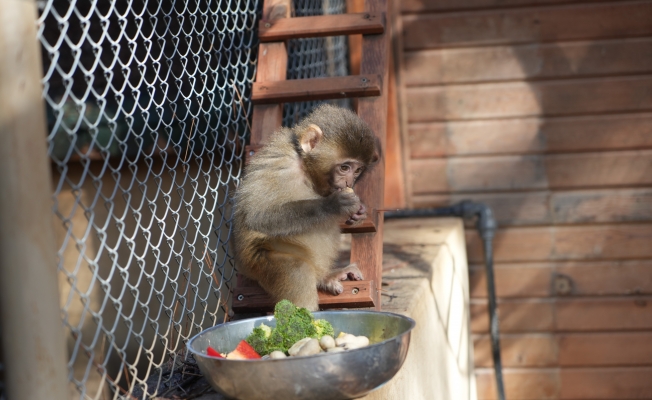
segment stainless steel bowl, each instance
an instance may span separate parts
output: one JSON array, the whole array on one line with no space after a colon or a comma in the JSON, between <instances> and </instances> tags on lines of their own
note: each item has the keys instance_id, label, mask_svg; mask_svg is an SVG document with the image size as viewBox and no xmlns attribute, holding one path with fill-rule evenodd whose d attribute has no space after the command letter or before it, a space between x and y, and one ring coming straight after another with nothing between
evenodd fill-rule
<instances>
[{"instance_id":1,"label":"stainless steel bowl","mask_svg":"<svg viewBox=\"0 0 652 400\"><path fill-rule=\"evenodd\" d=\"M342 332L367 336L372 344L364 348L335 353L324 353L312 356L281 359L251 360L231 360L206 357L206 347L210 346L221 352L229 352L257 326L263 323L269 326L276 325L273 317L262 317L227 323L210 328L193 337L187 344L189 351L193 353L203 374L215 390L229 397L242 400L288 400L295 399L320 400L351 399L361 397L389 381L401 367L407 354L411 331L415 325L414 320L397 314L371 311L329 311L314 313L315 318L326 319L333 325L336 335Z\"/></svg>"}]
</instances>

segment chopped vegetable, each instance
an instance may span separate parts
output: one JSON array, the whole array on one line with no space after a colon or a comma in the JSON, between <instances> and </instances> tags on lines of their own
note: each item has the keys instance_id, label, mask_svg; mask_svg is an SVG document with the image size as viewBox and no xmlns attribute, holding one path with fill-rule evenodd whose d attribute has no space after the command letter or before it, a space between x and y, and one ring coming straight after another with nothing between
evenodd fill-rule
<instances>
[{"instance_id":1,"label":"chopped vegetable","mask_svg":"<svg viewBox=\"0 0 652 400\"><path fill-rule=\"evenodd\" d=\"M231 352L227 354L227 359L259 359L262 357L244 340L242 340L235 349Z\"/></svg>"},{"instance_id":2,"label":"chopped vegetable","mask_svg":"<svg viewBox=\"0 0 652 400\"><path fill-rule=\"evenodd\" d=\"M281 300L275 305L274 316L276 320L276 327L272 328L263 324L253 329L252 333L244 340L261 356L267 355L275 351L279 351L286 353L296 343L302 339L307 338L319 339L325 335L334 336L334 331L332 326L328 321L321 319L315 320L309 309L296 307L293 303L287 300Z\"/></svg>"},{"instance_id":3,"label":"chopped vegetable","mask_svg":"<svg viewBox=\"0 0 652 400\"><path fill-rule=\"evenodd\" d=\"M212 357L223 358L225 358L218 351L209 346L208 346L206 350L207 355Z\"/></svg>"},{"instance_id":4,"label":"chopped vegetable","mask_svg":"<svg viewBox=\"0 0 652 400\"><path fill-rule=\"evenodd\" d=\"M260 326L254 328L251 334L245 339L255 350L258 354L262 355L266 355L272 352L273 350L268 349L268 341L272 333L272 329L268 326L262 323Z\"/></svg>"}]
</instances>

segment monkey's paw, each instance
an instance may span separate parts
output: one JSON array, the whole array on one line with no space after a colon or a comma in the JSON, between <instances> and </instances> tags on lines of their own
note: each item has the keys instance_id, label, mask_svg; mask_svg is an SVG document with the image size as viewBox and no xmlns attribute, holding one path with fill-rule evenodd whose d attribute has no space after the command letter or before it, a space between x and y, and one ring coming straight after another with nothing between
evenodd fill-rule
<instances>
[{"instance_id":1,"label":"monkey's paw","mask_svg":"<svg viewBox=\"0 0 652 400\"><path fill-rule=\"evenodd\" d=\"M366 212L366 208L364 204L360 203L360 207L356 213L350 216L348 220L344 223L350 225L357 225L361 223L367 216Z\"/></svg>"},{"instance_id":2,"label":"monkey's paw","mask_svg":"<svg viewBox=\"0 0 652 400\"><path fill-rule=\"evenodd\" d=\"M341 294L344 290L341 281L359 281L364 279L362 274L356 264L351 264L344 268L335 270L319 284L319 289L332 294L337 295Z\"/></svg>"}]
</instances>

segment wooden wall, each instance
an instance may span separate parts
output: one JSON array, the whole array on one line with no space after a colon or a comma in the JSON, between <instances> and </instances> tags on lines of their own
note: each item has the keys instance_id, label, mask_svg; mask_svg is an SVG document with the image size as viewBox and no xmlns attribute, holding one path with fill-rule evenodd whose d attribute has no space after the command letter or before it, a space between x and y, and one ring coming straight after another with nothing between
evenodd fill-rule
<instances>
[{"instance_id":1,"label":"wooden wall","mask_svg":"<svg viewBox=\"0 0 652 400\"><path fill-rule=\"evenodd\" d=\"M414 207L437 206L467 198L490 204L501 225L494 244L507 395L510 400L545 399L652 399L652 1L478 0L400 0L402 50L400 76L408 203ZM489 346L481 243L473 229L466 230L471 273L472 314L479 399L495 399Z\"/></svg>"}]
</instances>

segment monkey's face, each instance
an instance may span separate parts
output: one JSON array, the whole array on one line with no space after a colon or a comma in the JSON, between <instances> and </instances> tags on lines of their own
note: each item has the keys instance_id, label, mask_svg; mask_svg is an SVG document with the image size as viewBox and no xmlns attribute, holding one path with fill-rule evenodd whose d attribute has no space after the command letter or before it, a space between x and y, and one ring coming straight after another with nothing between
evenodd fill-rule
<instances>
[{"instance_id":1,"label":"monkey's face","mask_svg":"<svg viewBox=\"0 0 652 400\"><path fill-rule=\"evenodd\" d=\"M348 187L352 188L355 182L363 172L365 167L363 163L356 160L344 160L344 161L335 165L330 172L330 181L329 183L332 191L340 190Z\"/></svg>"}]
</instances>

